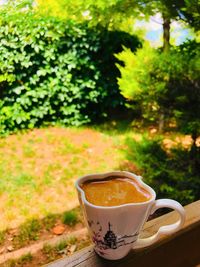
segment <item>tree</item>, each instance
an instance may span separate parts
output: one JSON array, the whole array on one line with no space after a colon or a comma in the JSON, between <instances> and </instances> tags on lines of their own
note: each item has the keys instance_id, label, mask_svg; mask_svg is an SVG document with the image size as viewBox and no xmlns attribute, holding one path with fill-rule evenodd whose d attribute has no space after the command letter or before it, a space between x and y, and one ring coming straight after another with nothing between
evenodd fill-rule
<instances>
[{"instance_id":1,"label":"tree","mask_svg":"<svg viewBox=\"0 0 200 267\"><path fill-rule=\"evenodd\" d=\"M151 1L145 0L142 1L146 3L145 4L144 12L146 12L149 14L161 13L162 14L163 22L163 51L168 51L170 46L170 24L172 20L180 20L185 22L191 26L196 26L196 31L198 28L198 26L200 22L200 4L198 0L191 0L193 1L185 0L158 0L160 1L154 0Z\"/></svg>"},{"instance_id":2,"label":"tree","mask_svg":"<svg viewBox=\"0 0 200 267\"><path fill-rule=\"evenodd\" d=\"M138 1L134 0L112 0L108 1L104 0L78 0L74 1L70 0L59 0L60 6L69 12L70 14L79 18L81 17L84 11L88 11L88 17L86 15L85 18L89 17L91 24L101 24L109 28L114 28L119 27L120 23L128 18L140 17L144 18L144 16L147 18L157 13L161 13L163 18L163 50L169 50L170 32L170 26L171 20L182 20L189 24L189 25L194 26L198 30L199 26L200 10L200 5L198 0L167 0L142 0ZM38 2L44 3L44 0L37 0ZM52 0L45 1L48 5Z\"/></svg>"},{"instance_id":3,"label":"tree","mask_svg":"<svg viewBox=\"0 0 200 267\"><path fill-rule=\"evenodd\" d=\"M163 23L163 51L166 52L170 50L170 25L172 20L180 20L184 21L197 30L200 28L200 5L198 0L149 0L142 0L138 1L134 0L112 0L108 1L104 0L75 0L77 1L69 0L60 0L56 1L50 0L37 0L38 6L42 12L47 11L50 13L63 17L69 17L77 20L83 20L87 19L92 26L99 24L109 29L122 30L121 26L125 20L126 21L131 18L134 23L135 18L140 19L140 17L147 18L158 13L162 13Z\"/></svg>"},{"instance_id":4,"label":"tree","mask_svg":"<svg viewBox=\"0 0 200 267\"><path fill-rule=\"evenodd\" d=\"M124 62L124 66L118 66L121 73L121 78L118 79L120 90L123 95L130 100L135 101L140 105L144 118L157 120L161 112L164 112L167 120L176 119L177 127L182 133L191 134L193 140L193 144L191 152L196 159L199 149L197 146L196 141L200 133L200 115L199 111L200 103L200 45L194 41L189 41L178 47L172 47L168 53L163 53L157 50L145 46L141 49L138 49L136 54L133 54L130 50L126 49L116 57L120 60Z\"/></svg>"}]
</instances>

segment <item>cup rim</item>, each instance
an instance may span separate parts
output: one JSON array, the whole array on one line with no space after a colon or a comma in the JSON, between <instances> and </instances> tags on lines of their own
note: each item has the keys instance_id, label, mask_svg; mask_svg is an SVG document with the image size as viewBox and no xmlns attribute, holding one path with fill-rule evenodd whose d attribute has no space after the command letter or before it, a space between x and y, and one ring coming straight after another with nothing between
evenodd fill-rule
<instances>
[{"instance_id":1,"label":"cup rim","mask_svg":"<svg viewBox=\"0 0 200 267\"><path fill-rule=\"evenodd\" d=\"M135 206L147 205L152 202L155 201L156 197L156 193L155 192L150 186L143 182L142 177L130 172L124 171L111 171L113 172L100 173L85 175L79 178L75 181L75 186L76 188L80 193L81 194L83 203L84 203L94 208L101 209L117 209L122 207ZM116 175L123 177L131 178L135 180L144 188L150 193L152 197L147 201L135 203L127 203L115 206L102 206L93 204L86 199L85 193L80 186L80 184L84 182L89 180L100 179L105 179L106 177L113 176L118 176Z\"/></svg>"}]
</instances>

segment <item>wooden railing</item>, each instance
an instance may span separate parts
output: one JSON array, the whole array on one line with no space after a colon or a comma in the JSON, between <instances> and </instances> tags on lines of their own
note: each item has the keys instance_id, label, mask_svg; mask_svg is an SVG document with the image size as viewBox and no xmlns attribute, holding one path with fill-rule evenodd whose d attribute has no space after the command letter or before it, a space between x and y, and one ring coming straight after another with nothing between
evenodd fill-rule
<instances>
[{"instance_id":1,"label":"wooden railing","mask_svg":"<svg viewBox=\"0 0 200 267\"><path fill-rule=\"evenodd\" d=\"M195 267L200 266L200 200L185 207L186 213L186 220L185 224L181 230L169 236L162 236L157 242L150 246L139 250L131 251L127 257L117 261L111 261L105 260L96 255L93 249L93 246L88 247L78 252L73 255L51 263L46 266L51 267L180 267ZM156 232L158 228L162 225L170 224L178 219L176 212L171 212L167 214L152 220L146 223L142 233L142 237L146 237L151 235Z\"/></svg>"}]
</instances>

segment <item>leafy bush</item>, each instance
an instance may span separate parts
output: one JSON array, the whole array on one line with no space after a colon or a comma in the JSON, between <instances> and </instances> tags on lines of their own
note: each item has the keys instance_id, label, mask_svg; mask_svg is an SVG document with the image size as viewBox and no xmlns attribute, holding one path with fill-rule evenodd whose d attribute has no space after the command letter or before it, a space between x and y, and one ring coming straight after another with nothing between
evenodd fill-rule
<instances>
[{"instance_id":1,"label":"leafy bush","mask_svg":"<svg viewBox=\"0 0 200 267\"><path fill-rule=\"evenodd\" d=\"M194 41L189 41L178 47L172 47L168 53L162 53L161 51L145 46L134 54L128 49L126 49L117 56L118 59L123 61L125 65L123 66L118 66L122 76L118 81L120 89L123 95L130 100L136 102L142 110L142 114L145 119L152 120L157 122L161 114L163 118L171 120L172 118L176 119L177 125L182 132L192 134L196 138L200 133L200 114L199 110L200 102L200 48L199 44Z\"/></svg>"},{"instance_id":2,"label":"leafy bush","mask_svg":"<svg viewBox=\"0 0 200 267\"><path fill-rule=\"evenodd\" d=\"M190 166L195 165L191 174L197 177L196 172L200 165L200 147L197 146L197 139L200 134L200 114L199 110L200 104L200 45L194 41L189 41L179 46L173 48L167 53L162 53L158 50L145 46L134 54L127 49L117 56L119 60L125 61L125 67L119 67L122 76L119 80L119 85L123 95L133 101L133 105L140 108L144 119L150 121L159 122L160 130L165 122L175 121L178 130L185 134L190 134L193 140L191 148L187 153L182 151L186 158L182 157L178 168L181 169L180 165L188 161ZM180 178L180 184L182 181L181 176L185 177L190 175L186 168L185 173L181 173ZM180 155L175 152L174 157L177 161ZM177 196L185 193L177 190ZM192 196L197 196L192 190ZM153 143L152 143L149 147L153 149ZM174 177L176 177L177 173L173 173ZM167 169L164 162L164 169ZM177 182L177 188L179 187ZM168 170L168 175L170 175Z\"/></svg>"},{"instance_id":3,"label":"leafy bush","mask_svg":"<svg viewBox=\"0 0 200 267\"><path fill-rule=\"evenodd\" d=\"M26 14L26 16L4 17L1 22L1 55L0 59L2 96L1 105L1 116L0 120L5 129L14 130L17 128L31 128L39 125L43 121L61 121L65 123L77 125L81 123L89 121L89 113L94 113L96 110L86 110L89 105L99 101L98 98L101 98L102 88L97 84L100 74L96 67L92 57L94 53L98 48L98 40L92 34L88 36L85 27L76 27L73 22L63 23L52 18L38 18L30 14Z\"/></svg>"},{"instance_id":4,"label":"leafy bush","mask_svg":"<svg viewBox=\"0 0 200 267\"><path fill-rule=\"evenodd\" d=\"M31 128L38 126L45 122L58 122L70 125L78 125L89 122L106 115L108 108L123 105L123 99L119 92L116 81L115 74L110 74L115 67L114 63L109 61L111 53L120 51L119 46L120 42L125 42L122 37L117 46L113 43L113 38L104 38L102 30L94 29L89 29L86 24L78 24L72 21L59 21L58 19L49 17L39 17L32 13L24 11L21 13L8 13L2 12L0 16L0 111L0 132L13 131L19 128ZM131 44L138 45L139 43L138 39L133 37ZM107 45L109 48L108 54L105 53ZM108 80L109 75L113 78L111 82ZM127 34L130 40L132 38ZM102 51L104 54L102 58Z\"/></svg>"},{"instance_id":5,"label":"leafy bush","mask_svg":"<svg viewBox=\"0 0 200 267\"><path fill-rule=\"evenodd\" d=\"M159 107L156 101L157 85L151 76L151 72L153 72L154 68L154 62L157 57L157 53L155 49L151 48L148 44L144 44L142 48L137 50L134 54L130 49L126 48L120 53L116 55L117 59L123 62L124 65L117 64L117 66L121 72L121 76L118 80L119 88L122 94L128 101L128 107L134 109L140 110L142 117L151 121L158 119L156 115ZM157 84L161 87L163 84Z\"/></svg>"},{"instance_id":6,"label":"leafy bush","mask_svg":"<svg viewBox=\"0 0 200 267\"><path fill-rule=\"evenodd\" d=\"M125 141L128 148L126 151L127 155L127 159L133 162L140 169L145 182L155 189L158 198L171 198L175 199L179 201L183 204L187 204L198 199L200 194L200 181L199 177L200 167L195 165L193 161L191 161L190 156L190 152L186 149L180 146L173 148L170 152L166 152L162 145L162 138L153 139L151 140L144 136L140 142L134 140L129 138Z\"/></svg>"}]
</instances>

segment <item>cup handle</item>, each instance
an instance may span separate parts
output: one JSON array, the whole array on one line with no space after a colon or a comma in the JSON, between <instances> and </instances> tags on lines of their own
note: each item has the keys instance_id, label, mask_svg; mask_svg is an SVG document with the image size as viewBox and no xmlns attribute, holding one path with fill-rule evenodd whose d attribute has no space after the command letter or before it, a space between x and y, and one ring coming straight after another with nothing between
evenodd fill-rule
<instances>
[{"instance_id":1,"label":"cup handle","mask_svg":"<svg viewBox=\"0 0 200 267\"><path fill-rule=\"evenodd\" d=\"M150 237L142 239L139 239L135 242L133 247L134 249L139 248L145 247L150 245L157 241L161 235L170 234L174 233L182 227L185 221L185 211L182 205L176 201L175 200L167 199L161 199L155 201L151 209L150 214L153 214L157 209L165 207L173 209L179 213L180 217L180 219L175 223L168 225L160 227L157 233Z\"/></svg>"}]
</instances>

